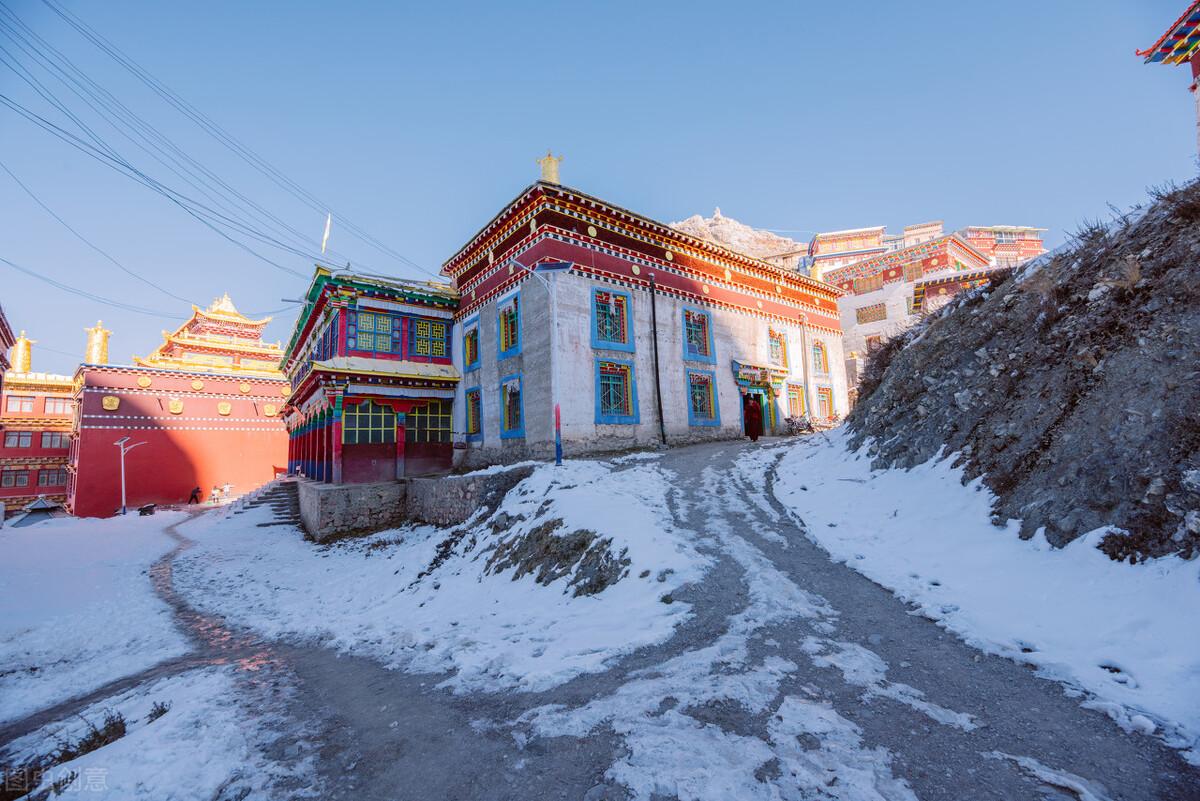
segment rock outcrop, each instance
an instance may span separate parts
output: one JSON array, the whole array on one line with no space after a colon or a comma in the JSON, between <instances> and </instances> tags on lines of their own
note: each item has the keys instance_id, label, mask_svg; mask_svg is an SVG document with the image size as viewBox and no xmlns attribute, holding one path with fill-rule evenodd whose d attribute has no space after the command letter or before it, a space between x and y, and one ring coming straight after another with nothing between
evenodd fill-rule
<instances>
[{"instance_id":1,"label":"rock outcrop","mask_svg":"<svg viewBox=\"0 0 1200 801\"><path fill-rule=\"evenodd\" d=\"M1173 553L1189 558L1200 553L1200 182L1156 193L1153 203L1107 226L1089 225L1066 246L957 299L877 354L877 363L869 367L858 405L849 419L857 445L867 440L880 465L911 467L946 451L964 464L968 479L978 476L997 494L996 518L1021 518L1026 538L1041 528L1056 546L1098 527L1112 525L1125 531L1106 536L1101 547L1113 558L1134 560Z\"/></svg>"}]
</instances>

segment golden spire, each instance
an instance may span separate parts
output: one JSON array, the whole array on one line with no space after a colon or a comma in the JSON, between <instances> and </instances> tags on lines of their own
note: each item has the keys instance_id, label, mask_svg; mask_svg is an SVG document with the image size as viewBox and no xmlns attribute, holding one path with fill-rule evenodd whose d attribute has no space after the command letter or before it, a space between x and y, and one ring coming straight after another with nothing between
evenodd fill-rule
<instances>
[{"instance_id":1,"label":"golden spire","mask_svg":"<svg viewBox=\"0 0 1200 801\"><path fill-rule=\"evenodd\" d=\"M84 364L103 365L108 364L108 339L112 332L103 327L102 321L98 321L96 326L84 329L87 334L87 341L84 358Z\"/></svg>"},{"instance_id":2,"label":"golden spire","mask_svg":"<svg viewBox=\"0 0 1200 801\"><path fill-rule=\"evenodd\" d=\"M26 332L23 329L13 345L11 363L13 372L31 373L31 347L35 341L31 340L26 336Z\"/></svg>"},{"instance_id":3,"label":"golden spire","mask_svg":"<svg viewBox=\"0 0 1200 801\"><path fill-rule=\"evenodd\" d=\"M212 304L208 307L207 311L239 316L240 314L234 305L228 293L226 291L221 297L214 300Z\"/></svg>"},{"instance_id":4,"label":"golden spire","mask_svg":"<svg viewBox=\"0 0 1200 801\"><path fill-rule=\"evenodd\" d=\"M559 171L559 166L563 158L562 156L554 157L549 149L546 156L536 160L541 169L541 180L548 183L560 184Z\"/></svg>"}]
</instances>

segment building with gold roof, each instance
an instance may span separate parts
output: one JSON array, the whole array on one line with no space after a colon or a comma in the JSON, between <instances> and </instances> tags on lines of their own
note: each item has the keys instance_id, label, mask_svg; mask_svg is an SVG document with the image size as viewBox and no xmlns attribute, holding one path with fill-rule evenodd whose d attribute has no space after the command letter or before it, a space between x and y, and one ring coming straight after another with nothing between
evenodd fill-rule
<instances>
[{"instance_id":1,"label":"building with gold roof","mask_svg":"<svg viewBox=\"0 0 1200 801\"><path fill-rule=\"evenodd\" d=\"M291 392L279 369L281 346L263 341L263 331L271 318L252 319L240 313L227 293L203 309L193 306L191 317L174 331L163 333L163 342L145 357L134 356L130 365L108 364L108 338L111 333L99 325L89 331L87 358L74 375L75 437L70 456L67 501L69 509L78 516L109 516L121 506L119 450L113 443L128 436L127 445L139 445L125 456L127 505L186 503L196 487L206 499L214 486L232 485L235 495L256 488L286 468L287 434L279 413Z\"/></svg>"}]
</instances>

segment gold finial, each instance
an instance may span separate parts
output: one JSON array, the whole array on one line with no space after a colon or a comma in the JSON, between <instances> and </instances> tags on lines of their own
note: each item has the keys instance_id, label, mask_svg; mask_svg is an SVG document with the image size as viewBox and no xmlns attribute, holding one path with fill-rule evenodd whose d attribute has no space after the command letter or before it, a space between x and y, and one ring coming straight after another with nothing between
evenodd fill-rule
<instances>
[{"instance_id":1,"label":"gold finial","mask_svg":"<svg viewBox=\"0 0 1200 801\"><path fill-rule=\"evenodd\" d=\"M232 315L237 315L239 314L227 291L221 297L214 300L206 311L213 312L225 313Z\"/></svg>"},{"instance_id":2,"label":"gold finial","mask_svg":"<svg viewBox=\"0 0 1200 801\"><path fill-rule=\"evenodd\" d=\"M96 326L84 329L87 334L87 339L84 360L84 364L103 365L108 364L108 339L112 332L104 328L102 322L98 320Z\"/></svg>"},{"instance_id":3,"label":"gold finial","mask_svg":"<svg viewBox=\"0 0 1200 801\"><path fill-rule=\"evenodd\" d=\"M11 367L14 372L31 372L31 347L35 341L29 339L23 329L20 333L13 346L11 362Z\"/></svg>"},{"instance_id":4,"label":"gold finial","mask_svg":"<svg viewBox=\"0 0 1200 801\"><path fill-rule=\"evenodd\" d=\"M536 160L541 169L541 180L548 183L560 184L559 170L559 166L563 158L562 156L554 157L549 149L546 156Z\"/></svg>"}]
</instances>

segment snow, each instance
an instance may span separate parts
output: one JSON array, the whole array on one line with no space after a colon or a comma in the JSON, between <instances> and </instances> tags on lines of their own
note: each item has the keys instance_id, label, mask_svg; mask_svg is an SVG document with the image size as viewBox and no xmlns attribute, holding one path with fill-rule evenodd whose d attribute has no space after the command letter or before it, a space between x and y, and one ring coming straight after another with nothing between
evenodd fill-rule
<instances>
[{"instance_id":1,"label":"snow","mask_svg":"<svg viewBox=\"0 0 1200 801\"><path fill-rule=\"evenodd\" d=\"M175 584L192 604L268 636L318 641L339 651L373 658L389 667L421 672L453 672L442 684L457 691L511 689L542 691L582 674L603 671L616 657L667 639L676 625L691 616L690 604L659 599L701 578L710 563L673 524L666 508L668 487L664 473L652 464L637 463L622 469L592 461L568 461L561 467L538 465L530 476L518 484L491 518L458 530L461 537L448 559L430 574L422 576L453 531L429 526L410 526L330 547L316 547L291 529L255 527L267 513L261 508L224 519L200 519L181 531L199 543L177 560ZM610 553L631 560L625 578L590 596L574 597L568 574L543 587L530 573L516 580L511 573L487 572L489 549L557 519L563 523L556 536L587 529L611 540ZM490 523L502 514L510 519L494 531Z\"/></svg>"},{"instance_id":2,"label":"snow","mask_svg":"<svg viewBox=\"0 0 1200 801\"><path fill-rule=\"evenodd\" d=\"M1130 732L1157 729L1168 743L1185 750L1184 757L1200 765L1200 641L1195 636L1195 620L1200 617L1200 559L1186 562L1171 556L1135 566L1112 561L1095 547L1108 530L1093 531L1059 550L1051 547L1040 532L1030 541L1021 541L1016 520L998 528L989 522L993 497L978 479L965 485L952 459L933 460L910 470L872 470L866 451L848 452L844 429L820 438L808 438L788 450L779 464L774 494L806 525L808 535L837 559L882 585L977 648L1038 666L1039 672L1087 693L1085 704L1105 711Z\"/></svg>"},{"instance_id":3,"label":"snow","mask_svg":"<svg viewBox=\"0 0 1200 801\"><path fill-rule=\"evenodd\" d=\"M1035 778L1050 786L1068 790L1081 801L1109 801L1108 796L1091 782L1068 772L1051 768L1030 757L1016 756L997 751L992 751L984 754L990 758L1010 761Z\"/></svg>"},{"instance_id":4,"label":"snow","mask_svg":"<svg viewBox=\"0 0 1200 801\"><path fill-rule=\"evenodd\" d=\"M29 527L0 529L0 597L4 598L4 615L0 617L0 723L9 722L188 652L188 644L173 624L170 609L156 597L146 571L176 544L161 529L184 516L167 513L152 516L99 519L55 518Z\"/></svg>"},{"instance_id":5,"label":"snow","mask_svg":"<svg viewBox=\"0 0 1200 801\"><path fill-rule=\"evenodd\" d=\"M59 740L77 741L90 723L100 726L107 711L118 711L126 721L126 735L112 743L47 771L41 787L76 774L65 792L144 801L205 801L219 796L237 798L243 788L258 798L276 783L291 778L298 785L310 784L311 762L306 758L296 758L291 765L276 764L262 753L279 736L270 734L272 727L236 693L235 668L230 666L203 668L147 683L91 706L80 714L50 725L7 745L2 759L17 765L54 751ZM169 711L152 722L146 719L154 702L169 703ZM294 787L288 797L305 796ZM252 705L260 710L270 707L261 703Z\"/></svg>"}]
</instances>

